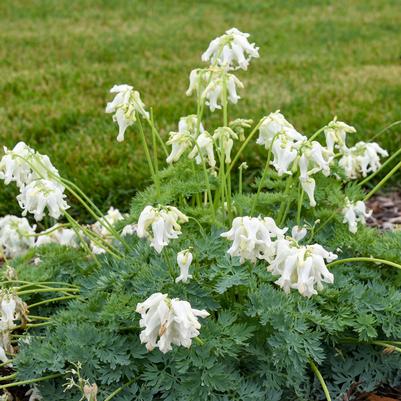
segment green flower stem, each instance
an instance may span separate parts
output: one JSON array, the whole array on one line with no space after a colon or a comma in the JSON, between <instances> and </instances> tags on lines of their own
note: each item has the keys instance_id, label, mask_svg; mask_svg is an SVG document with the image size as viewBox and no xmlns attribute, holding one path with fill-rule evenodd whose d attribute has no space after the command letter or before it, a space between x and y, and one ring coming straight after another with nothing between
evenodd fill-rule
<instances>
[{"instance_id":1,"label":"green flower stem","mask_svg":"<svg viewBox=\"0 0 401 401\"><path fill-rule=\"evenodd\" d=\"M214 222L216 221L216 217L215 212L213 205L213 200L212 195L209 178L205 160L198 144L195 139L195 146L197 147L198 153L200 156L204 173L207 190L208 194Z\"/></svg>"},{"instance_id":2,"label":"green flower stem","mask_svg":"<svg viewBox=\"0 0 401 401\"><path fill-rule=\"evenodd\" d=\"M29 305L30 310L31 308L46 304L54 302L62 301L67 300L76 299L80 297L76 295L72 295L68 296L65 296L48 299L32 304Z\"/></svg>"},{"instance_id":3,"label":"green flower stem","mask_svg":"<svg viewBox=\"0 0 401 401\"><path fill-rule=\"evenodd\" d=\"M7 388L25 385L39 382L63 376L62 374L53 374L44 377L16 382L5 384L0 386L0 390Z\"/></svg>"},{"instance_id":4,"label":"green flower stem","mask_svg":"<svg viewBox=\"0 0 401 401\"><path fill-rule=\"evenodd\" d=\"M303 190L301 185L299 183L299 189L300 193L298 193L298 202L297 213L297 217L296 221L298 226L300 225L301 216L301 212L303 203L304 195L304 190Z\"/></svg>"},{"instance_id":5,"label":"green flower stem","mask_svg":"<svg viewBox=\"0 0 401 401\"><path fill-rule=\"evenodd\" d=\"M326 384L319 370L316 365L311 358L310 360L309 358L309 363L311 367L312 370L316 376L319 381L321 385L327 401L331 401L331 397Z\"/></svg>"},{"instance_id":6,"label":"green flower stem","mask_svg":"<svg viewBox=\"0 0 401 401\"><path fill-rule=\"evenodd\" d=\"M401 270L401 265L391 261L389 261L382 259L366 257L356 257L352 258L340 259L332 262L327 265L328 268L332 267L338 264L348 263L355 262L365 262L378 263L388 265L396 268Z\"/></svg>"},{"instance_id":7,"label":"green flower stem","mask_svg":"<svg viewBox=\"0 0 401 401\"><path fill-rule=\"evenodd\" d=\"M143 128L140 117L139 119L138 117L138 124L141 138L145 153L145 154L148 164L153 180L155 180L155 173L151 158L150 152L148 147Z\"/></svg>"},{"instance_id":8,"label":"green flower stem","mask_svg":"<svg viewBox=\"0 0 401 401\"><path fill-rule=\"evenodd\" d=\"M131 384L135 382L136 378L129 381L122 386L118 388L114 391L107 397L103 400L105 401L109 401L117 395L127 387L131 385Z\"/></svg>"},{"instance_id":9,"label":"green flower stem","mask_svg":"<svg viewBox=\"0 0 401 401\"><path fill-rule=\"evenodd\" d=\"M327 126L325 126L323 127L318 130L309 138L308 137L308 142L312 142L320 133L324 131L324 128L325 130Z\"/></svg>"},{"instance_id":10,"label":"green flower stem","mask_svg":"<svg viewBox=\"0 0 401 401\"><path fill-rule=\"evenodd\" d=\"M158 160L158 151L156 137L156 130L154 129L153 110L154 109L150 109L151 130L152 134L152 138L153 158L155 170L155 182L158 198L160 195L160 181L159 177Z\"/></svg>"},{"instance_id":11,"label":"green flower stem","mask_svg":"<svg viewBox=\"0 0 401 401\"><path fill-rule=\"evenodd\" d=\"M0 364L0 368L4 367L10 364L11 362L12 364L12 360L10 358L8 361L1 363Z\"/></svg>"},{"instance_id":12,"label":"green flower stem","mask_svg":"<svg viewBox=\"0 0 401 401\"><path fill-rule=\"evenodd\" d=\"M39 320L50 320L50 318L48 317L41 316L31 315L30 313L29 317L30 319Z\"/></svg>"},{"instance_id":13,"label":"green flower stem","mask_svg":"<svg viewBox=\"0 0 401 401\"><path fill-rule=\"evenodd\" d=\"M69 227L70 227L70 224L56 224L58 225L48 230L46 230L46 232L31 234L32 235L28 235L28 237L38 237L50 235L52 233L60 229L60 228Z\"/></svg>"},{"instance_id":14,"label":"green flower stem","mask_svg":"<svg viewBox=\"0 0 401 401\"><path fill-rule=\"evenodd\" d=\"M372 196L389 180L401 166L401 161L381 180L366 196L365 195L364 201L367 201Z\"/></svg>"},{"instance_id":15,"label":"green flower stem","mask_svg":"<svg viewBox=\"0 0 401 401\"><path fill-rule=\"evenodd\" d=\"M371 139L371 141L375 140L375 139L388 130L396 126L401 124L401 120L397 120L399 121L396 121L387 126L374 135Z\"/></svg>"},{"instance_id":16,"label":"green flower stem","mask_svg":"<svg viewBox=\"0 0 401 401\"><path fill-rule=\"evenodd\" d=\"M282 225L286 215L289 208L290 201L288 199L289 192L291 188L293 181L293 176L291 176L287 178L287 180L286 185L284 193L284 201L282 201L278 214L277 220L278 224Z\"/></svg>"},{"instance_id":17,"label":"green flower stem","mask_svg":"<svg viewBox=\"0 0 401 401\"><path fill-rule=\"evenodd\" d=\"M239 157L250 141L256 133L262 123L263 123L264 119L263 117L254 128L243 143L230 164L226 172L226 175L230 174L231 171Z\"/></svg>"},{"instance_id":18,"label":"green flower stem","mask_svg":"<svg viewBox=\"0 0 401 401\"><path fill-rule=\"evenodd\" d=\"M272 147L277 136L277 135L273 138L271 146L269 147L267 159L263 173L259 183L256 195L253 202L250 215L253 216L254 211L258 201L262 186L267 174L268 169L270 165L271 158L272 152Z\"/></svg>"},{"instance_id":19,"label":"green flower stem","mask_svg":"<svg viewBox=\"0 0 401 401\"><path fill-rule=\"evenodd\" d=\"M364 185L377 175L380 172L396 158L401 152L401 148L400 148L388 159L386 161L380 168L370 175L365 178L365 179L358 183L358 186L362 186Z\"/></svg>"},{"instance_id":20,"label":"green flower stem","mask_svg":"<svg viewBox=\"0 0 401 401\"><path fill-rule=\"evenodd\" d=\"M26 285L18 287L13 287L13 290L18 291L20 291L27 288L33 287L33 286L32 284L28 285ZM38 288L51 290L55 287L51 287L43 285L35 285L34 287L36 287ZM67 295L68 295L68 292L63 292Z\"/></svg>"},{"instance_id":21,"label":"green flower stem","mask_svg":"<svg viewBox=\"0 0 401 401\"><path fill-rule=\"evenodd\" d=\"M5 381L13 379L16 377L16 373L6 376L4 376L0 377L0 381Z\"/></svg>"},{"instance_id":22,"label":"green flower stem","mask_svg":"<svg viewBox=\"0 0 401 401\"><path fill-rule=\"evenodd\" d=\"M40 293L53 292L72 292L72 293L81 291L79 289L65 288L54 288L50 289L44 288L38 288L40 289L36 289L21 291L17 291L16 294L17 296L32 294Z\"/></svg>"},{"instance_id":23,"label":"green flower stem","mask_svg":"<svg viewBox=\"0 0 401 401\"><path fill-rule=\"evenodd\" d=\"M350 337L346 337L339 340L344 343L358 344L367 345L376 345L391 349L398 352L401 352L401 348L395 345L400 345L401 343L401 342L397 341L385 340L361 341L357 339Z\"/></svg>"},{"instance_id":24,"label":"green flower stem","mask_svg":"<svg viewBox=\"0 0 401 401\"><path fill-rule=\"evenodd\" d=\"M155 136L159 142L164 152L166 157L168 156L168 151L165 145L163 140L160 135L159 131L157 130L154 123L153 115L153 111L151 108L151 119L148 119L146 120Z\"/></svg>"},{"instance_id":25,"label":"green flower stem","mask_svg":"<svg viewBox=\"0 0 401 401\"><path fill-rule=\"evenodd\" d=\"M243 171L242 164L239 168L239 195L242 195L243 189Z\"/></svg>"},{"instance_id":26,"label":"green flower stem","mask_svg":"<svg viewBox=\"0 0 401 401\"><path fill-rule=\"evenodd\" d=\"M73 288L79 288L76 286L68 283L62 282L54 282L50 281L46 282L31 282L20 280L7 280L6 283L19 283L35 285L45 285L49 284L54 285L62 285L69 286Z\"/></svg>"}]
</instances>

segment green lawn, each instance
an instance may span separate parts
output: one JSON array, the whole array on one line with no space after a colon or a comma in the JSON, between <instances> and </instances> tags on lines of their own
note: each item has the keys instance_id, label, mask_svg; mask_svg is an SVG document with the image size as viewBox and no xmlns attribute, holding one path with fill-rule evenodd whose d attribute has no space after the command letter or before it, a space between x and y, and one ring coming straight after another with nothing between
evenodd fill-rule
<instances>
[{"instance_id":1,"label":"green lawn","mask_svg":"<svg viewBox=\"0 0 401 401\"><path fill-rule=\"evenodd\" d=\"M139 90L146 105L153 106L157 122L164 135L174 128L180 116L194 112L194 100L185 96L190 70L201 64L200 57L210 40L233 26L252 34L252 38L260 47L261 58L253 62L249 70L238 74L245 84L240 103L230 110L231 117L250 117L256 119L279 108L302 132L311 133L335 116L357 127L360 137L368 137L391 122L401 119L401 17L399 0L277 1L258 0L182 1L152 0L147 1L109 0L2 0L0 6L0 142L9 147L21 139L49 156L63 174L73 179L100 205L115 206L127 211L131 197L148 176L138 137L132 127L127 133L125 143L116 143L117 128L104 110L109 88L116 83L130 83ZM0 189L0 215L19 212L12 188ZM379 139L390 151L400 147L401 129L396 128ZM250 150L261 156L262 149L255 146Z\"/></svg>"}]
</instances>

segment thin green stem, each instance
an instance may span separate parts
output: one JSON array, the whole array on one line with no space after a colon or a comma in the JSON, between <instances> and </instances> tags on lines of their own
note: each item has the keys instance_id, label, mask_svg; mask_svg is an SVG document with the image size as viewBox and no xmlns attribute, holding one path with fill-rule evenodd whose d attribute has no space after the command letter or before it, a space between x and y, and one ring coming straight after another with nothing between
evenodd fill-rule
<instances>
[{"instance_id":1,"label":"thin green stem","mask_svg":"<svg viewBox=\"0 0 401 401\"><path fill-rule=\"evenodd\" d=\"M45 300L32 304L29 305L30 310L31 308L46 304L59 301L69 300L79 298L79 296L75 295L69 295L71 296L66 296L53 298Z\"/></svg>"},{"instance_id":2,"label":"thin green stem","mask_svg":"<svg viewBox=\"0 0 401 401\"><path fill-rule=\"evenodd\" d=\"M322 375L316 365L311 358L310 360L309 358L309 363L311 367L312 370L316 376L319 381L321 385L327 401L331 401L331 397L329 391Z\"/></svg>"},{"instance_id":3,"label":"thin green stem","mask_svg":"<svg viewBox=\"0 0 401 401\"><path fill-rule=\"evenodd\" d=\"M53 292L67 292L65 293L72 292L79 292L79 289L69 288L52 288L54 289L46 288L41 288L37 289L27 290L19 292L17 291L16 293L18 296L32 294L40 293Z\"/></svg>"},{"instance_id":4,"label":"thin green stem","mask_svg":"<svg viewBox=\"0 0 401 401\"><path fill-rule=\"evenodd\" d=\"M18 283L36 285L44 285L48 284L57 285L62 285L69 286L73 288L78 288L78 286L71 284L63 282L59 282L53 281L55 282L50 281L36 282L31 282L20 280L7 280L6 284L7 283Z\"/></svg>"},{"instance_id":5,"label":"thin green stem","mask_svg":"<svg viewBox=\"0 0 401 401\"><path fill-rule=\"evenodd\" d=\"M155 128L153 128L154 124L153 117L153 109L150 109L151 128L152 136L152 140L153 156L155 171L155 181L156 189L158 197L160 196L160 181L159 177L158 160L158 153Z\"/></svg>"},{"instance_id":6,"label":"thin green stem","mask_svg":"<svg viewBox=\"0 0 401 401\"><path fill-rule=\"evenodd\" d=\"M47 376L35 379L26 380L17 382L10 383L3 385L0 386L0 390L7 388L25 385L39 382L63 376L62 374L53 374Z\"/></svg>"},{"instance_id":7,"label":"thin green stem","mask_svg":"<svg viewBox=\"0 0 401 401\"><path fill-rule=\"evenodd\" d=\"M104 399L104 401L109 401L117 395L127 387L134 383L136 379L133 379L131 380L115 390L109 396Z\"/></svg>"},{"instance_id":8,"label":"thin green stem","mask_svg":"<svg viewBox=\"0 0 401 401\"><path fill-rule=\"evenodd\" d=\"M298 226L300 225L301 216L301 212L303 203L304 195L304 190L303 190L301 185L299 185L299 189L300 193L298 195L298 200L297 213L297 217L296 221Z\"/></svg>"},{"instance_id":9,"label":"thin green stem","mask_svg":"<svg viewBox=\"0 0 401 401\"><path fill-rule=\"evenodd\" d=\"M277 224L282 224L284 219L285 219L286 212L289 208L288 203L290 203L290 201L288 198L289 192L291 188L293 181L293 176L291 176L287 178L287 180L286 185L284 193L284 199L281 204L280 207L276 221L280 223Z\"/></svg>"},{"instance_id":10,"label":"thin green stem","mask_svg":"<svg viewBox=\"0 0 401 401\"><path fill-rule=\"evenodd\" d=\"M325 126L323 127L318 130L309 138L308 137L308 142L312 142L320 133L324 131L324 128L325 130L327 126Z\"/></svg>"},{"instance_id":11,"label":"thin green stem","mask_svg":"<svg viewBox=\"0 0 401 401\"><path fill-rule=\"evenodd\" d=\"M401 270L401 265L391 261L389 261L382 259L366 257L353 257L355 258L350 258L340 259L332 262L327 265L328 269L329 268L338 264L341 264L355 262L368 262L382 264L388 265L396 268Z\"/></svg>"},{"instance_id":12,"label":"thin green stem","mask_svg":"<svg viewBox=\"0 0 401 401\"><path fill-rule=\"evenodd\" d=\"M263 123L264 119L263 117L254 128L243 143L230 164L226 172L226 175L230 174L230 173L236 162L250 141L256 133L262 123Z\"/></svg>"},{"instance_id":13,"label":"thin green stem","mask_svg":"<svg viewBox=\"0 0 401 401\"><path fill-rule=\"evenodd\" d=\"M4 367L12 363L12 361L10 358L9 360L4 362L0 363L0 368Z\"/></svg>"},{"instance_id":14,"label":"thin green stem","mask_svg":"<svg viewBox=\"0 0 401 401\"><path fill-rule=\"evenodd\" d=\"M156 128L154 122L153 115L153 111L151 108L151 119L148 119L146 120L149 125L160 144L166 157L169 155L167 154L169 154L167 149L162 138L161 137L159 132Z\"/></svg>"},{"instance_id":15,"label":"thin green stem","mask_svg":"<svg viewBox=\"0 0 401 401\"><path fill-rule=\"evenodd\" d=\"M391 129L393 127L401 124L401 120L397 120L399 121L396 121L387 126L374 135L371 139L372 142L374 140L382 134L389 129Z\"/></svg>"},{"instance_id":16,"label":"thin green stem","mask_svg":"<svg viewBox=\"0 0 401 401\"><path fill-rule=\"evenodd\" d=\"M388 159L386 161L380 168L370 175L365 178L365 179L358 183L358 186L362 186L364 185L377 175L379 173L384 170L384 168L392 162L401 152L401 148L400 148Z\"/></svg>"},{"instance_id":17,"label":"thin green stem","mask_svg":"<svg viewBox=\"0 0 401 401\"><path fill-rule=\"evenodd\" d=\"M401 161L381 180L366 196L365 195L364 201L367 201L369 199L392 177L399 168L401 168Z\"/></svg>"},{"instance_id":18,"label":"thin green stem","mask_svg":"<svg viewBox=\"0 0 401 401\"><path fill-rule=\"evenodd\" d=\"M0 377L0 381L5 381L13 379L16 377L16 373L6 376L4 376Z\"/></svg>"},{"instance_id":19,"label":"thin green stem","mask_svg":"<svg viewBox=\"0 0 401 401\"><path fill-rule=\"evenodd\" d=\"M155 183L155 173L153 165L151 159L150 153L145 136L143 129L143 128L140 117L139 119L138 117L138 124L141 138L144 149L145 154L148 164L152 177Z\"/></svg>"}]
</instances>

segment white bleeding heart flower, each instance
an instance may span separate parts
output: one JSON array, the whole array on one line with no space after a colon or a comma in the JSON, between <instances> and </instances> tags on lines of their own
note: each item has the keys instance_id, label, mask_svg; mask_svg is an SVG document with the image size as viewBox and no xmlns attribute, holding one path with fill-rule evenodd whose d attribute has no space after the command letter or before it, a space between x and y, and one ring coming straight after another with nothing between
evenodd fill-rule
<instances>
[{"instance_id":1,"label":"white bleeding heart flower","mask_svg":"<svg viewBox=\"0 0 401 401\"><path fill-rule=\"evenodd\" d=\"M212 68L214 69L196 69L190 72L190 84L186 93L188 96L195 92L204 100L212 112L217 109L221 109L224 95L224 87L227 91L227 100L233 104L237 103L240 97L237 93L237 88L243 88L242 82L235 76L221 69Z\"/></svg>"},{"instance_id":2,"label":"white bleeding heart flower","mask_svg":"<svg viewBox=\"0 0 401 401\"><path fill-rule=\"evenodd\" d=\"M45 210L47 207L48 214L57 220L69 206L65 200L64 188L55 182L44 179L38 179L25 186L21 189L21 193L16 197L23 211L23 216L25 216L28 212L34 214L34 218L38 221L42 220L45 214Z\"/></svg>"},{"instance_id":3,"label":"white bleeding heart flower","mask_svg":"<svg viewBox=\"0 0 401 401\"><path fill-rule=\"evenodd\" d=\"M189 281L188 280L192 278L192 275L189 274L189 268L192 262L193 258L193 256L189 249L185 249L187 250L180 251L177 255L177 264L179 265L180 269L180 275L176 278L175 283L181 282L185 283Z\"/></svg>"},{"instance_id":4,"label":"white bleeding heart flower","mask_svg":"<svg viewBox=\"0 0 401 401\"><path fill-rule=\"evenodd\" d=\"M270 148L273 141L278 134L284 134L286 140L294 143L301 142L305 142L307 138L295 130L292 124L287 121L282 113L278 109L278 111L270 113L268 116L263 118L259 128L259 136L256 142L257 144L265 146L266 150Z\"/></svg>"},{"instance_id":5,"label":"white bleeding heart flower","mask_svg":"<svg viewBox=\"0 0 401 401\"><path fill-rule=\"evenodd\" d=\"M42 401L43 399L43 398L37 386L35 385L33 385L24 395L29 397L28 401Z\"/></svg>"},{"instance_id":6,"label":"white bleeding heart flower","mask_svg":"<svg viewBox=\"0 0 401 401\"><path fill-rule=\"evenodd\" d=\"M139 115L146 119L149 119L149 113L145 110L145 106L140 97L139 92L134 90L132 86L124 84L120 85L115 85L111 88L110 93L114 93L116 94L112 102L107 103L105 111L107 113L113 113L113 121L117 122L119 129L119 133L116 141L123 142L126 129L135 123Z\"/></svg>"},{"instance_id":7,"label":"white bleeding heart flower","mask_svg":"<svg viewBox=\"0 0 401 401\"><path fill-rule=\"evenodd\" d=\"M259 48L253 43L249 43L248 39L250 35L248 33L244 33L235 28L231 28L233 29L227 30L225 34L212 40L209 45L208 49L202 54L202 61L209 61L213 65L219 65L228 69L240 68L244 70L247 70L249 63L252 58L259 58Z\"/></svg>"},{"instance_id":8,"label":"white bleeding heart flower","mask_svg":"<svg viewBox=\"0 0 401 401\"><path fill-rule=\"evenodd\" d=\"M231 152L233 147L234 141L239 139L238 135L229 127L220 127L215 130L213 137L214 141L218 141L220 150L222 149L225 157L225 163L231 163Z\"/></svg>"},{"instance_id":9,"label":"white bleeding heart flower","mask_svg":"<svg viewBox=\"0 0 401 401\"><path fill-rule=\"evenodd\" d=\"M235 218L232 223L232 228L228 231L221 234L221 236L233 242L231 246L227 252L233 257L240 257L240 262L243 263L247 260L255 263L257 259L262 260L271 261L275 253L273 241L283 237L288 228L281 229L277 226L273 219L269 217L253 217L245 216Z\"/></svg>"},{"instance_id":10,"label":"white bleeding heart flower","mask_svg":"<svg viewBox=\"0 0 401 401\"><path fill-rule=\"evenodd\" d=\"M12 258L23 255L28 250L34 246L34 242L35 226L31 227L27 219L18 217L16 216L8 215L0 218L0 253L4 252L6 257Z\"/></svg>"},{"instance_id":11,"label":"white bleeding heart flower","mask_svg":"<svg viewBox=\"0 0 401 401\"><path fill-rule=\"evenodd\" d=\"M148 204L140 214L137 226L137 235L141 238L147 238L150 242L150 244L159 254L164 247L168 245L171 239L177 238L181 233L181 227L179 223L184 223L188 222L188 217L182 213L177 208L170 206L163 206L153 207Z\"/></svg>"},{"instance_id":12,"label":"white bleeding heart flower","mask_svg":"<svg viewBox=\"0 0 401 401\"><path fill-rule=\"evenodd\" d=\"M327 147L330 152L334 152L334 148L335 144L339 149L346 147L346 137L348 133L355 133L356 129L343 122L337 120L336 116L324 129L324 135L325 133Z\"/></svg>"},{"instance_id":13,"label":"white bleeding heart flower","mask_svg":"<svg viewBox=\"0 0 401 401\"><path fill-rule=\"evenodd\" d=\"M334 276L329 271L326 266L326 262L330 262L336 259L337 255L327 251L323 247L318 244L301 246L294 242L287 239L279 239L276 243L276 257L268 267L268 271L275 275L281 276L275 283L281 287L287 294L292 289L297 289L300 294L306 297L310 297L323 289L323 282L330 283L334 283Z\"/></svg>"},{"instance_id":14,"label":"white bleeding heart flower","mask_svg":"<svg viewBox=\"0 0 401 401\"><path fill-rule=\"evenodd\" d=\"M202 157L205 161L205 157L209 165L212 169L216 166L216 163L214 153L214 146L213 137L206 131L205 131L197 137L195 141L195 145L189 155L187 156L191 159L195 158L197 164L202 164Z\"/></svg>"},{"instance_id":15,"label":"white bleeding heart flower","mask_svg":"<svg viewBox=\"0 0 401 401\"><path fill-rule=\"evenodd\" d=\"M373 211L367 211L365 203L363 201L351 202L347 197L345 200L345 206L342 210L343 218L344 216L343 222L348 224L349 231L354 234L357 232L358 227L358 223L365 225L366 223L366 219L370 217Z\"/></svg>"},{"instance_id":16,"label":"white bleeding heart flower","mask_svg":"<svg viewBox=\"0 0 401 401\"><path fill-rule=\"evenodd\" d=\"M69 247L78 247L78 239L76 234L74 230L66 228L64 228L58 224L40 233L40 235L35 242L35 246L40 246L53 243Z\"/></svg>"},{"instance_id":17,"label":"white bleeding heart flower","mask_svg":"<svg viewBox=\"0 0 401 401\"><path fill-rule=\"evenodd\" d=\"M133 235L137 233L137 224L129 224L125 226L122 231L121 234L123 237L129 235Z\"/></svg>"},{"instance_id":18,"label":"white bleeding heart flower","mask_svg":"<svg viewBox=\"0 0 401 401\"><path fill-rule=\"evenodd\" d=\"M307 230L305 227L301 227L296 225L296 226L293 227L291 233L292 238L296 240L298 242L302 240L307 234Z\"/></svg>"},{"instance_id":19,"label":"white bleeding heart flower","mask_svg":"<svg viewBox=\"0 0 401 401\"><path fill-rule=\"evenodd\" d=\"M307 195L309 199L309 202L311 207L315 207L316 206L316 202L314 196L314 195L316 184L314 179L310 177L301 177L299 178L301 185L302 189L304 190Z\"/></svg>"},{"instance_id":20,"label":"white bleeding heart flower","mask_svg":"<svg viewBox=\"0 0 401 401\"><path fill-rule=\"evenodd\" d=\"M163 354L172 350L172 345L182 346L189 348L192 343L192 338L196 337L200 334L199 330L201 327L197 317L206 318L210 314L205 310L201 310L193 309L189 302L176 299L169 299L167 294L155 293L142 303L137 304L136 312L141 313L140 326L143 329L140 335L141 342L146 344L146 348L151 352L156 346Z\"/></svg>"},{"instance_id":21,"label":"white bleeding heart flower","mask_svg":"<svg viewBox=\"0 0 401 401\"><path fill-rule=\"evenodd\" d=\"M4 147L5 154L0 161L0 179L3 179L6 185L14 181L20 190L24 186L29 184L33 181L39 179L45 179L58 181L59 175L58 171L51 162L48 156L40 154L23 142L19 142L11 151Z\"/></svg>"},{"instance_id":22,"label":"white bleeding heart flower","mask_svg":"<svg viewBox=\"0 0 401 401\"><path fill-rule=\"evenodd\" d=\"M343 169L348 179L356 179L360 177L366 177L370 173L377 171L381 166L380 157L388 157L388 152L380 147L377 143L373 142L371 143L361 142L350 148L342 148L340 151L342 156L339 161L339 164Z\"/></svg>"},{"instance_id":23,"label":"white bleeding heart flower","mask_svg":"<svg viewBox=\"0 0 401 401\"><path fill-rule=\"evenodd\" d=\"M325 176L330 176L330 164L333 159L333 154L326 148L316 141L311 141L313 142L308 142L303 145L300 150L301 155L299 161L300 177L305 178L305 179L314 174L321 171Z\"/></svg>"}]
</instances>

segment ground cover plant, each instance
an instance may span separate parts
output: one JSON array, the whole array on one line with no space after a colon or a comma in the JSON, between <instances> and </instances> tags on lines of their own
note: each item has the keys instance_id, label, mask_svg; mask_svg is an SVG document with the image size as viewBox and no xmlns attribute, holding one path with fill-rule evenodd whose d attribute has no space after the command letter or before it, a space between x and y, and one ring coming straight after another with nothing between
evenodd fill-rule
<instances>
[{"instance_id":1,"label":"ground cover plant","mask_svg":"<svg viewBox=\"0 0 401 401\"><path fill-rule=\"evenodd\" d=\"M394 385L400 383L401 232L383 232L364 226L370 213L365 204L400 168L399 150L390 154L375 141L357 141L356 128L334 117L313 133L302 133L279 111L272 111L254 121L236 112L236 106L246 94L246 80L239 80L237 72L251 70L260 57L259 47L244 33L233 27L212 41L202 55L202 65L190 72L187 94L194 99L194 113L178 118L177 129L170 132L166 144L160 134L153 110L130 83L113 85L105 110L117 126L116 140L125 144L134 131L140 138L152 183L134 197L128 216L111 207L105 215L80 187L60 174L49 158L21 141L5 151L0 163L0 179L18 190L17 200L23 215L36 220L38 228L28 218L9 215L0 218L0 241L4 263L2 271L0 342L2 400L22 399L109 401L114 400L342 400L384 384ZM249 175L245 150L254 142L264 154L264 163ZM80 224L70 212L70 199L74 198L93 219L93 225ZM377 141L387 132L375 136Z\"/></svg>"},{"instance_id":2,"label":"ground cover plant","mask_svg":"<svg viewBox=\"0 0 401 401\"><path fill-rule=\"evenodd\" d=\"M107 89L116 82L133 82L143 95L146 104L152 104L162 136L167 140L168 132L175 129L177 116L194 113L191 99L185 96L187 78L184 73L198 66L198 55L209 40L231 25L252 34L255 42L264 49L251 74L239 73L240 80L246 77L247 95L238 107L238 112L256 121L269 110L282 109L289 120L302 132L314 132L323 124L337 114L357 128L356 139L368 141L377 132L399 119L401 88L399 30L401 19L398 0L297 0L275 1L244 0L170 1L82 0L78 2L39 0L2 0L0 6L0 143L10 148L22 140L42 153L49 155L62 174L89 192L98 206L115 206L127 212L134 192L147 186L146 161L137 136L130 136L130 145L114 144L112 120L102 118ZM0 215L19 213L15 188L9 186L0 191ZM395 127L380 139L382 147L394 153L401 138ZM250 146L248 161L251 170L264 162L263 148ZM71 199L71 213L90 222L90 216Z\"/></svg>"}]
</instances>

